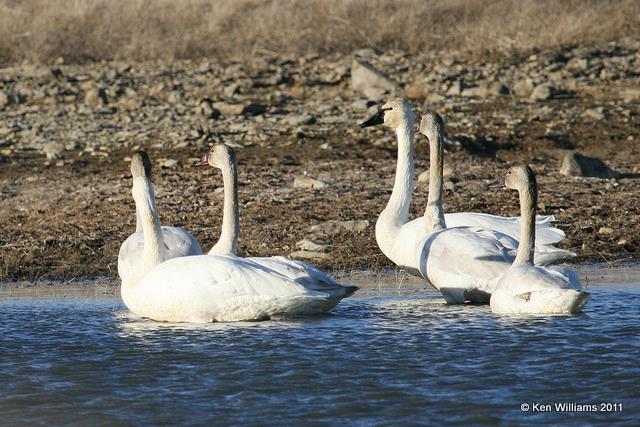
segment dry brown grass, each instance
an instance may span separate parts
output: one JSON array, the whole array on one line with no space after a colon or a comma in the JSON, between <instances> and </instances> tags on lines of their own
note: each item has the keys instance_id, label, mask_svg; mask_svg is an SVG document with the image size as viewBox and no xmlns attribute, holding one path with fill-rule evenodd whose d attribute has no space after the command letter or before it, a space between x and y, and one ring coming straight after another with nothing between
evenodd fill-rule
<instances>
[{"instance_id":1,"label":"dry brown grass","mask_svg":"<svg viewBox=\"0 0 640 427\"><path fill-rule=\"evenodd\" d=\"M67 62L117 59L134 60L243 56L261 49L286 54L345 52L366 47L383 49L396 48L411 52L423 49L443 48L471 52L512 52L559 45L612 40L620 37L640 35L640 0L419 0L158 0L0 0L0 62L5 64L23 61L50 61L62 56Z\"/></svg>"}]
</instances>

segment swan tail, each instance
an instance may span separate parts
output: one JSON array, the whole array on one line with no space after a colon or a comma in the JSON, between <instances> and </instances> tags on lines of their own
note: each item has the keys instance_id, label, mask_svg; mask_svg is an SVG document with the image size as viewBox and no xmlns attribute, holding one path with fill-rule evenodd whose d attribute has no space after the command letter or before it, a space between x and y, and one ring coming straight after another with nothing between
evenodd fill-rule
<instances>
[{"instance_id":1,"label":"swan tail","mask_svg":"<svg viewBox=\"0 0 640 427\"><path fill-rule=\"evenodd\" d=\"M580 312L591 296L588 292L572 289L561 289L557 290L533 291L515 295L514 298L520 307L516 312L520 313L539 314L574 314Z\"/></svg>"},{"instance_id":2,"label":"swan tail","mask_svg":"<svg viewBox=\"0 0 640 427\"><path fill-rule=\"evenodd\" d=\"M534 263L537 265L544 266L553 264L567 259L574 258L577 256L574 252L567 250L562 249L549 245L537 245L535 249L534 258Z\"/></svg>"},{"instance_id":3,"label":"swan tail","mask_svg":"<svg viewBox=\"0 0 640 427\"><path fill-rule=\"evenodd\" d=\"M351 297L355 292L359 290L359 286L349 285L343 285L341 286L342 298Z\"/></svg>"},{"instance_id":4,"label":"swan tail","mask_svg":"<svg viewBox=\"0 0 640 427\"><path fill-rule=\"evenodd\" d=\"M537 215L536 218L536 224L538 225L547 224L553 222L557 221L556 220L554 215Z\"/></svg>"},{"instance_id":5,"label":"swan tail","mask_svg":"<svg viewBox=\"0 0 640 427\"><path fill-rule=\"evenodd\" d=\"M536 242L545 245L550 245L559 242L566 238L564 231L556 227L551 226L550 222L543 223L536 223Z\"/></svg>"}]
</instances>

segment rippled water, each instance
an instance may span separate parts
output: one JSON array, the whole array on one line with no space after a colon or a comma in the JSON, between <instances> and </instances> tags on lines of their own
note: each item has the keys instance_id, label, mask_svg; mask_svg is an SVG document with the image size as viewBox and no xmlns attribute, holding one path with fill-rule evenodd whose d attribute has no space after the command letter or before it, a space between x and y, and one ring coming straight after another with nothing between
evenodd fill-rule
<instances>
[{"instance_id":1,"label":"rippled water","mask_svg":"<svg viewBox=\"0 0 640 427\"><path fill-rule=\"evenodd\" d=\"M70 294L42 291L27 295L4 291L0 305L0 424L155 424L334 425L409 424L568 424L582 425L594 423L640 425L640 279L612 269L604 281L597 271L590 272L594 284L616 278L616 283L590 285L592 299L583 314L576 316L538 317L514 317L493 315L487 306L446 306L436 293L413 287L399 293L391 286L378 291L379 283L362 292L363 297L345 300L332 314L313 318L249 323L194 325L153 323L130 314L117 296L86 290ZM572 402L584 404L623 403L622 413L584 412L560 413L521 412L521 404Z\"/></svg>"}]
</instances>

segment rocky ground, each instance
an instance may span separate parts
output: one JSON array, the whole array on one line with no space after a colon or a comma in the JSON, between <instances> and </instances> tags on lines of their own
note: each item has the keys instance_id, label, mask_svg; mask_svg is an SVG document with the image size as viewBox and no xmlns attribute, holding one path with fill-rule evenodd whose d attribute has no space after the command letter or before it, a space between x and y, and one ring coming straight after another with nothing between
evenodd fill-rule
<instances>
[{"instance_id":1,"label":"rocky ground","mask_svg":"<svg viewBox=\"0 0 640 427\"><path fill-rule=\"evenodd\" d=\"M246 255L293 254L331 270L378 269L393 265L376 248L374 224L390 193L395 167L395 136L388 128L359 129L357 125L373 112L378 100L398 95L410 97L416 115L428 107L442 113L448 129L446 210L451 211L478 211L509 215L518 214L517 196L505 190L486 191L486 185L515 163L528 162L539 175L539 212L555 215L567 238L560 246L578 252L580 259L613 263L637 257L640 239L639 193L640 185L640 40L630 39L604 45L569 47L522 56L476 59L454 53L411 56L398 52L359 51L349 56L285 58L265 54L246 63L217 63L206 61L131 64L110 62L85 65L22 65L0 70L0 280L63 278L116 274L117 251L121 242L133 231L135 219L128 160L131 151L145 148L154 160L154 179L162 223L186 227L209 249L221 228L221 176L211 168L193 168L190 162L205 153L212 142L224 142L235 148L240 164L241 254ZM416 175L428 169L428 148L424 137L416 143ZM412 215L420 215L425 205L427 182L417 179ZM578 153L601 160L583 159Z\"/></svg>"}]
</instances>

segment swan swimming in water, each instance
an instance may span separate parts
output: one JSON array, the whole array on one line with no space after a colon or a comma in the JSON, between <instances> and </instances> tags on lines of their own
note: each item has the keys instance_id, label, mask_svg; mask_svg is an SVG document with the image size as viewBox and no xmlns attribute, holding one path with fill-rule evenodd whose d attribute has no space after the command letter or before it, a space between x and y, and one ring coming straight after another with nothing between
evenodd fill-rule
<instances>
[{"instance_id":1,"label":"swan swimming in water","mask_svg":"<svg viewBox=\"0 0 640 427\"><path fill-rule=\"evenodd\" d=\"M237 161L234 151L227 145L221 143L213 146L210 151L197 162L195 166L209 166L218 169L222 172L224 189L224 202L221 234L217 242L207 254L216 255L237 256L237 243L239 235L239 208L237 186ZM307 288L328 293L335 299L336 304L342 299L354 293L358 288L354 286L344 286L340 285L323 272L305 262L292 260L279 256L273 257L250 257L246 259L270 269L274 270L288 278L304 284Z\"/></svg>"},{"instance_id":2,"label":"swan swimming in water","mask_svg":"<svg viewBox=\"0 0 640 427\"><path fill-rule=\"evenodd\" d=\"M197 255L163 260L163 248L158 243L161 239L162 233L158 222L144 219L150 217L150 212L154 206L145 189L135 184L132 192L136 203L140 206L145 243L143 258L146 274L137 280L123 281L121 289L122 298L129 309L138 315L159 321L204 323L218 321L264 320L275 316L313 314L329 311L343 298L353 293L356 288L311 281L313 277L290 278L274 269L252 260L229 255ZM207 163L216 164L223 159L231 169L231 163L225 158L223 149L218 150L214 148L204 159ZM215 252L225 252L224 245L215 245ZM229 199L235 191L225 189L225 199ZM226 174L227 179L236 174ZM235 242L231 247L235 250Z\"/></svg>"},{"instance_id":3,"label":"swan swimming in water","mask_svg":"<svg viewBox=\"0 0 640 427\"><path fill-rule=\"evenodd\" d=\"M433 200L441 200L443 172L443 144L445 132L444 120L439 114L433 111L429 111L422 115L420 123L416 129L416 133L422 133L430 142L430 182L429 193L434 192L439 195ZM507 217L475 212L444 213L446 227L451 228L461 226L478 226L505 234L517 240L519 238L520 224L520 217ZM535 249L535 263L539 265L545 265L557 262L564 259L575 257L575 253L552 246L553 243L557 243L564 239L565 235L563 231L549 225L554 220L553 216L540 217L536 216L536 232L539 236ZM432 231L437 219L433 217L435 210L428 203L424 216L411 222L406 226L424 227Z\"/></svg>"},{"instance_id":4,"label":"swan swimming in water","mask_svg":"<svg viewBox=\"0 0 640 427\"><path fill-rule=\"evenodd\" d=\"M583 291L578 275L568 267L543 267L534 265L533 261L536 233L534 224L537 202L537 185L534 173L529 166L517 166L510 169L497 186L517 190L519 194L521 210L521 235L517 255L511 267L499 280L490 300L491 310L496 313L517 314L570 314L579 312L589 299L590 293Z\"/></svg>"},{"instance_id":5,"label":"swan swimming in water","mask_svg":"<svg viewBox=\"0 0 640 427\"><path fill-rule=\"evenodd\" d=\"M155 203L155 197L151 181L151 162L146 152L141 151L134 154L131 160L131 170L133 177L133 186L138 188L139 192L144 193L145 206L141 206L136 201L136 231L127 238L120 247L118 259L118 271L121 281L131 281L143 276L148 269L145 264L145 242L143 230L143 222L149 221L155 224L160 224ZM161 242L156 243L161 247L161 261L177 257L203 254L200 246L196 239L189 233L183 229L176 227L161 226L162 233ZM144 210L145 214L141 215Z\"/></svg>"},{"instance_id":6,"label":"swan swimming in water","mask_svg":"<svg viewBox=\"0 0 640 427\"><path fill-rule=\"evenodd\" d=\"M430 138L430 157L432 162L429 197L424 217L409 222L408 216L413 186L413 155L412 151L414 127L413 115L405 99L389 101L372 117L360 126L364 127L382 124L395 130L398 138L398 159L394 187L386 207L380 215L376 224L376 240L383 253L397 265L406 269L413 274L428 279L443 295L448 303L461 303L467 301L479 303L487 303L498 278L509 268L514 258L517 242L508 232L513 233L511 218L505 218L506 227L501 221L493 221L496 228L506 228L506 232L482 227L491 217L483 214L467 213L457 218L464 218L467 226L445 229L450 215L445 215L442 205L442 144L439 138ZM537 225L540 229L550 228L546 221Z\"/></svg>"}]
</instances>

